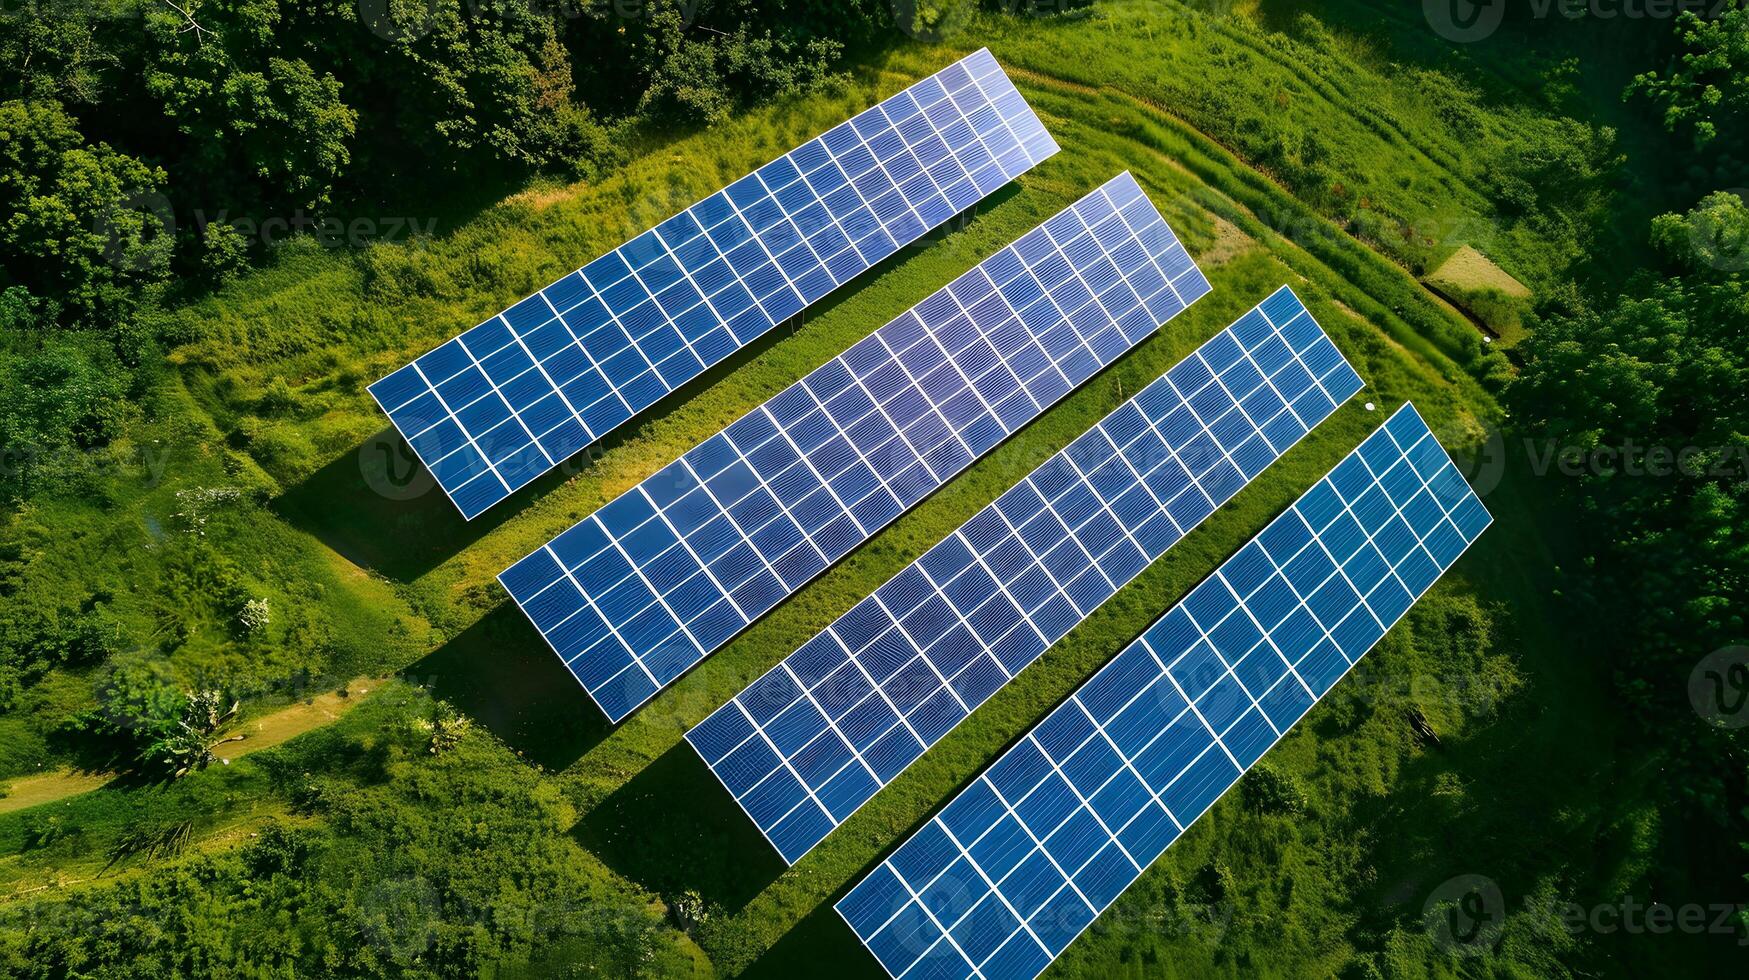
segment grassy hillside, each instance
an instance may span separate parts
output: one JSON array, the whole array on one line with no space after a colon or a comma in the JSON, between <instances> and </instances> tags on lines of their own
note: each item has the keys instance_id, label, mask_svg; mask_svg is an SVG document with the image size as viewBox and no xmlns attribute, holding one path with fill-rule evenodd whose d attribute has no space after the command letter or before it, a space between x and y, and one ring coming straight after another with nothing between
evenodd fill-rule
<instances>
[{"instance_id":1,"label":"grassy hillside","mask_svg":"<svg viewBox=\"0 0 1749 980\"><path fill-rule=\"evenodd\" d=\"M4 535L16 586L88 595L126 627L132 661L192 686L224 683L256 713L365 674L399 674L338 723L165 786L123 784L0 817L0 968L48 973L84 965L25 923L99 921L109 947L188 969L243 968L248 942L273 944L261 961L295 972L711 975L878 974L829 905L969 778L1339 459L1393 407L1411 398L1454 452L1482 456L1508 366L1469 323L1415 280L1462 245L1473 245L1534 289L1585 254L1560 201L1534 201L1535 215L1501 216L1489 175L1555 124L1556 108L1485 91L1460 74L1395 63L1363 39L1294 15L1214 16L1171 3L1107 5L1046 20L977 15L957 42L871 53L842 84L701 130L650 134L621 171L594 183L534 186L415 242L338 253L301 240L211 297L162 313L164 330L185 339L141 414L138 443L169 446L153 467L103 468L91 479L102 500L54 500L25 511ZM1069 950L1051 976L1454 975L1471 968L1424 929L1423 902L1460 873L1492 877L1510 899L1503 942L1473 965L1502 975L1625 975L1719 955L1718 937L1686 938L1655 950L1552 928L1536 902L1609 900L1640 880L1655 807L1632 792L1641 748L1615 742L1604 680L1562 630L1562 541L1541 485L1511 466L1476 471L1498 525L1357 671ZM509 564L1113 174L1131 170L1215 284L1211 294L615 727L609 729L492 578ZM685 730L1104 414L1281 283L1291 283L1369 385L1363 393L1011 684L795 867L786 870L680 738ZM715 369L568 465L467 525L435 489L410 483L363 385L767 159L970 50L989 45L1064 149L1062 154ZM0 775L81 763L55 735L61 718L91 706L100 670L58 666L0 721ZM275 614L264 632L237 632L238 602L265 597ZM199 922L151 931L153 916L192 907ZM301 889L312 911L275 918ZM1436 745L1415 734L1417 715L1440 735Z\"/></svg>"}]
</instances>

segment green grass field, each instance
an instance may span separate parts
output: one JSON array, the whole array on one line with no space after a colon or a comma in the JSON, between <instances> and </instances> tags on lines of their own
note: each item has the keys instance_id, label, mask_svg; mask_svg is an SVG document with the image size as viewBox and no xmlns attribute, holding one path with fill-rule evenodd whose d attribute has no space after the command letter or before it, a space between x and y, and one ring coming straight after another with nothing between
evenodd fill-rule
<instances>
[{"instance_id":1,"label":"green grass field","mask_svg":"<svg viewBox=\"0 0 1749 980\"><path fill-rule=\"evenodd\" d=\"M539 815L521 833L548 891L669 911L696 902L705 913L663 930L646 972L765 976L880 974L830 904L981 768L1314 481L1399 404L1412 399L1454 454L1484 458L1504 364L1473 327L1416 281L1458 245L1473 245L1534 288L1571 260L1574 246L1498 220L1482 187L1485 154L1539 123L1547 107L1477 94L1460 76L1394 63L1348 32L1268 29L1277 11L1217 18L1168 2L1037 21L980 15L965 34L992 48L1064 150L1018 182L708 373L585 455L467 525L435 489L408 500L379 494L381 417L364 385L796 143L969 51L964 42L875 55L834 91L772 105L706 131L654 135L623 170L593 185L541 185L455 222L433 239L342 253L293 243L269 267L169 316L187 336L142 429L174 447L159 474L105 474L106 507L70 502L23 519L84 529L38 573L101 589L121 564L140 585L114 601L142 634L175 628L185 639L163 666L190 684L221 670L252 679L255 712L309 696L298 679L398 673L335 724L167 786L118 785L0 816L0 909L152 880L169 865L247 846L264 821L316 825L305 802L313 784L421 812L405 853L353 858L422 881L451 853L489 866L462 832L482 805ZM1498 524L1402 625L1266 759L1271 781L1293 788L1293 806L1259 802L1243 789L1222 800L1053 967L1052 976L1457 975L1623 975L1713 954L1679 939L1649 954L1613 936L1592 936L1584 950L1535 911L1538 900L1607 898L1645 867L1639 828L1658 814L1601 777L1636 771L1640 748L1615 742L1604 687L1555 607L1567 543L1549 533L1547 489L1512 464L1475 470ZM616 726L610 729L495 582L495 573L1120 170L1132 172L1207 272L1215 291ZM681 739L685 730L1127 397L1282 283L1292 285L1368 384L1359 396L983 707L795 867L786 869ZM1505 890L1510 914L1499 951L1471 968L1436 946L1422 923L1423 901L1442 880L1484 874ZM51 677L37 703L0 717L0 774L17 776L58 761L51 722L89 701L89 678ZM250 647L223 642L225 610L156 610L188 575L222 574L286 612ZM490 967L503 976L583 975L595 941L531 931L524 956ZM473 721L460 756L425 757L409 726L440 711L439 701ZM215 485L247 491L191 535L177 491ZM191 843L174 854L141 854L139 828L189 825ZM1441 736L1437 746L1418 740L1408 718L1419 713ZM491 895L447 899L495 909Z\"/></svg>"}]
</instances>

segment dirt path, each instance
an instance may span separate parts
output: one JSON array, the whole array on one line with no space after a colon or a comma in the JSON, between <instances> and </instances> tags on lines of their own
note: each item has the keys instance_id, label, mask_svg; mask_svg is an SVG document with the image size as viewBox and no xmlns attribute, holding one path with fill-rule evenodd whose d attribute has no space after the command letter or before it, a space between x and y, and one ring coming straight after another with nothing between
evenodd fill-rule
<instances>
[{"instance_id":1,"label":"dirt path","mask_svg":"<svg viewBox=\"0 0 1749 980\"><path fill-rule=\"evenodd\" d=\"M5 788L7 794L0 798L0 814L52 802L95 789L108 783L114 776L110 773L61 770L14 778Z\"/></svg>"},{"instance_id":2,"label":"dirt path","mask_svg":"<svg viewBox=\"0 0 1749 980\"><path fill-rule=\"evenodd\" d=\"M347 683L344 694L332 691L251 719L238 726L236 733L245 736L242 740L224 743L215 749L215 755L228 762L257 751L278 745L298 735L337 720L363 700L368 692L377 686L377 682L367 678L357 678ZM5 786L6 795L0 798L0 814L54 802L97 789L114 779L114 773L60 770L15 778Z\"/></svg>"},{"instance_id":3,"label":"dirt path","mask_svg":"<svg viewBox=\"0 0 1749 980\"><path fill-rule=\"evenodd\" d=\"M335 690L316 696L307 703L300 702L247 721L236 732L247 736L243 741L227 743L216 748L215 753L219 758L230 761L247 754L280 744L298 735L336 720L360 703L368 692L378 686L378 682L368 678L356 678L346 684L344 695Z\"/></svg>"}]
</instances>

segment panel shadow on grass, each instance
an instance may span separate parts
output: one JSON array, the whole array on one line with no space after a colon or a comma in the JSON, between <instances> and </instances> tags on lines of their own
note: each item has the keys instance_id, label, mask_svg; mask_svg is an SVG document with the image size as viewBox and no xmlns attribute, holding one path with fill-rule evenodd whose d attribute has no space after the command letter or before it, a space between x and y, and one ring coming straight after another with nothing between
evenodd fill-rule
<instances>
[{"instance_id":1,"label":"panel shadow on grass","mask_svg":"<svg viewBox=\"0 0 1749 980\"><path fill-rule=\"evenodd\" d=\"M885 980L888 976L875 959L862 945L832 906L849 890L847 885L818 905L793 927L785 932L776 943L739 975L744 980L788 980L793 977L819 975L823 964L829 964L835 980ZM861 882L860 873L851 883Z\"/></svg>"},{"instance_id":2,"label":"panel shadow on grass","mask_svg":"<svg viewBox=\"0 0 1749 980\"><path fill-rule=\"evenodd\" d=\"M608 734L610 724L514 604L505 602L404 672L408 679L428 686L432 694L453 704L523 756L554 772L565 769Z\"/></svg>"},{"instance_id":3,"label":"panel shadow on grass","mask_svg":"<svg viewBox=\"0 0 1749 980\"><path fill-rule=\"evenodd\" d=\"M706 902L736 913L787 869L781 859L686 742L677 743L589 812L572 831L579 842L620 875L670 900L686 891L695 889Z\"/></svg>"},{"instance_id":4,"label":"panel shadow on grass","mask_svg":"<svg viewBox=\"0 0 1749 980\"><path fill-rule=\"evenodd\" d=\"M470 545L517 511L512 506L497 507L471 522L464 519L394 427L385 427L353 450L344 453L274 500L270 507L288 522L311 534L353 564L378 571L394 581L410 582Z\"/></svg>"}]
</instances>

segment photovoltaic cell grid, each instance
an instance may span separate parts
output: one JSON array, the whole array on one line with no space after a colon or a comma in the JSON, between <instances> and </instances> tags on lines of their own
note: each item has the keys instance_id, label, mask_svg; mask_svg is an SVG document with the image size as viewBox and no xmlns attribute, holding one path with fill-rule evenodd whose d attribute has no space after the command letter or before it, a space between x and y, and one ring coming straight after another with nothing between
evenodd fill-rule
<instances>
[{"instance_id":1,"label":"photovoltaic cell grid","mask_svg":"<svg viewBox=\"0 0 1749 980\"><path fill-rule=\"evenodd\" d=\"M370 386L372 394L466 518L470 519L785 319L1056 152L1057 146L986 49L980 50L781 157Z\"/></svg>"},{"instance_id":2,"label":"photovoltaic cell grid","mask_svg":"<svg viewBox=\"0 0 1749 980\"><path fill-rule=\"evenodd\" d=\"M1038 974L1368 651L1491 522L1491 517L1412 407L1406 405L1301 499L1072 695L837 904L838 911L892 976L1029 980Z\"/></svg>"},{"instance_id":3,"label":"photovoltaic cell grid","mask_svg":"<svg viewBox=\"0 0 1749 980\"><path fill-rule=\"evenodd\" d=\"M793 863L985 700L1361 388L1361 381L1289 288L1284 287L1123 405L688 733L687 738L784 858Z\"/></svg>"},{"instance_id":4,"label":"photovoltaic cell grid","mask_svg":"<svg viewBox=\"0 0 1749 980\"><path fill-rule=\"evenodd\" d=\"M599 706L616 722L756 618L1209 290L1208 282L1128 173L1108 182L510 568L499 578Z\"/></svg>"}]
</instances>

